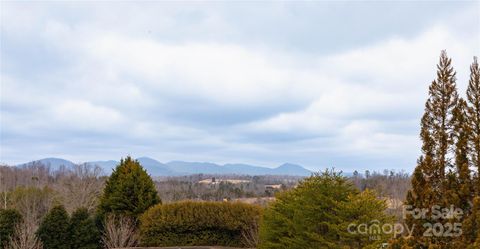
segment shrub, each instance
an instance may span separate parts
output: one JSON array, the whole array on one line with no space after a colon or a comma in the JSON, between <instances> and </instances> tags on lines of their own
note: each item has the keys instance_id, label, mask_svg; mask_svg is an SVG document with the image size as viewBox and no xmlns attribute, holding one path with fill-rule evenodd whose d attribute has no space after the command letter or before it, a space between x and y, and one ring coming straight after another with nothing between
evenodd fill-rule
<instances>
[{"instance_id":1,"label":"shrub","mask_svg":"<svg viewBox=\"0 0 480 249\"><path fill-rule=\"evenodd\" d=\"M94 219L90 215L86 208L78 208L72 215L70 222L70 233L71 249L95 249L100 248L100 232L97 227Z\"/></svg>"},{"instance_id":2,"label":"shrub","mask_svg":"<svg viewBox=\"0 0 480 249\"><path fill-rule=\"evenodd\" d=\"M56 206L51 209L43 219L37 232L37 234L43 244L44 249L70 249L69 227L70 223L68 214L63 206Z\"/></svg>"},{"instance_id":3,"label":"shrub","mask_svg":"<svg viewBox=\"0 0 480 249\"><path fill-rule=\"evenodd\" d=\"M213 202L198 202L186 201L181 202L155 206L149 209L146 213L142 215L140 228L141 236L141 243L146 246L202 246L206 245L215 246L243 246L246 244L242 232L246 231L256 225L261 215L261 207L243 203Z\"/></svg>"},{"instance_id":4,"label":"shrub","mask_svg":"<svg viewBox=\"0 0 480 249\"><path fill-rule=\"evenodd\" d=\"M106 214L110 213L114 214L131 216L132 217L137 217L146 211L150 207L158 203L161 201L158 195L153 182L151 178L137 160L127 157L128 158L122 159L107 181L100 202L98 210L98 219L103 220L106 218Z\"/></svg>"},{"instance_id":5,"label":"shrub","mask_svg":"<svg viewBox=\"0 0 480 249\"><path fill-rule=\"evenodd\" d=\"M4 248L6 245L10 238L14 233L16 226L22 222L22 217L20 213L16 210L14 209L2 209L4 210L0 210L0 248Z\"/></svg>"},{"instance_id":6,"label":"shrub","mask_svg":"<svg viewBox=\"0 0 480 249\"><path fill-rule=\"evenodd\" d=\"M368 191L360 193L343 177L336 173L327 171L322 174L316 174L300 182L297 188L278 194L276 200L266 210L260 228L260 240L258 248L263 249L319 248L377 248L382 242L386 242L385 234L376 234L376 240L370 240L369 235L352 234L348 232L349 224L359 225L365 223L369 225L381 225L391 220L385 214L386 205L384 201L378 200L372 192Z\"/></svg>"}]
</instances>

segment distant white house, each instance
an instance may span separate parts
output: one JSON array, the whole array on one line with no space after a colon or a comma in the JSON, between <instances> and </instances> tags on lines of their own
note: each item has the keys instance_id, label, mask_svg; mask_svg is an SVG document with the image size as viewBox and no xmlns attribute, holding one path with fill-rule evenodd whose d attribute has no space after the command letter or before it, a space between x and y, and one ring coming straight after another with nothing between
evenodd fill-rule
<instances>
[{"instance_id":1,"label":"distant white house","mask_svg":"<svg viewBox=\"0 0 480 249\"><path fill-rule=\"evenodd\" d=\"M216 179L214 176L213 178L205 179L198 182L198 183L203 184L213 185L221 183L221 182L226 183L236 184L247 183L251 182L250 180L232 179Z\"/></svg>"},{"instance_id":2,"label":"distant white house","mask_svg":"<svg viewBox=\"0 0 480 249\"><path fill-rule=\"evenodd\" d=\"M268 190L277 190L282 188L282 184L273 184L275 185L271 184L273 185L265 185L265 189Z\"/></svg>"}]
</instances>

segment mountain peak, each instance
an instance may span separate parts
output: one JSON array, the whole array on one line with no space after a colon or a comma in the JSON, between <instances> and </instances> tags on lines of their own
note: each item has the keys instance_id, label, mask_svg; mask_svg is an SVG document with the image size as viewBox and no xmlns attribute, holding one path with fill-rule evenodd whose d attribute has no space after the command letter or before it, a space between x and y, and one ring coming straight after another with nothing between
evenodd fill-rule
<instances>
[{"instance_id":1,"label":"mountain peak","mask_svg":"<svg viewBox=\"0 0 480 249\"><path fill-rule=\"evenodd\" d=\"M154 162L161 163L155 159L149 157L143 156L144 157L139 157L135 159L139 161L145 161Z\"/></svg>"},{"instance_id":2,"label":"mountain peak","mask_svg":"<svg viewBox=\"0 0 480 249\"><path fill-rule=\"evenodd\" d=\"M311 171L306 169L299 165L290 163L285 163L274 169L280 174L285 175L293 175L310 176L312 172Z\"/></svg>"},{"instance_id":3,"label":"mountain peak","mask_svg":"<svg viewBox=\"0 0 480 249\"><path fill-rule=\"evenodd\" d=\"M298 168L305 169L302 166L295 164L289 163L285 163L281 165L276 168L289 169L287 168L298 169Z\"/></svg>"}]
</instances>

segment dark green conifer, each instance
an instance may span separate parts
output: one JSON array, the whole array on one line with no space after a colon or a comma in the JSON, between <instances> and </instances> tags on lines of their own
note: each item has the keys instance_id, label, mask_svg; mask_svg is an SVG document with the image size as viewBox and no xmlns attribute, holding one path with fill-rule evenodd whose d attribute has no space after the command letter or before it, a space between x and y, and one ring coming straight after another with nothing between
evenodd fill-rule
<instances>
[{"instance_id":1,"label":"dark green conifer","mask_svg":"<svg viewBox=\"0 0 480 249\"><path fill-rule=\"evenodd\" d=\"M137 160L134 160L129 156L124 159L121 159L120 163L113 172L107 181L98 209L100 217L104 218L106 214L110 213L115 214L125 215L136 218L150 207L161 202L152 179L151 178Z\"/></svg>"},{"instance_id":2,"label":"dark green conifer","mask_svg":"<svg viewBox=\"0 0 480 249\"><path fill-rule=\"evenodd\" d=\"M97 249L101 248L100 244L100 237L101 235L95 223L95 221L90 215L86 208L78 208L72 215L70 222L70 233L71 249Z\"/></svg>"},{"instance_id":3,"label":"dark green conifer","mask_svg":"<svg viewBox=\"0 0 480 249\"><path fill-rule=\"evenodd\" d=\"M14 233L16 225L20 224L22 221L22 216L17 210L13 209L0 209L0 248L4 248L7 244L9 240Z\"/></svg>"},{"instance_id":4,"label":"dark green conifer","mask_svg":"<svg viewBox=\"0 0 480 249\"><path fill-rule=\"evenodd\" d=\"M37 236L41 240L44 249L70 249L70 223L68 214L63 206L56 206L49 211L44 218L41 223L37 231Z\"/></svg>"}]
</instances>

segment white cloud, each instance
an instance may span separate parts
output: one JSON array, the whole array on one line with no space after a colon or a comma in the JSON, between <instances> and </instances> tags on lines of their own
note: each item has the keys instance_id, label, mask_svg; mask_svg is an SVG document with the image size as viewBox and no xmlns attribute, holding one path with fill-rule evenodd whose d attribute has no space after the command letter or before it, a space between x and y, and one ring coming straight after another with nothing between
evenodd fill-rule
<instances>
[{"instance_id":1,"label":"white cloud","mask_svg":"<svg viewBox=\"0 0 480 249\"><path fill-rule=\"evenodd\" d=\"M317 145L337 148L337 153L378 156L395 155L401 152L413 159L418 153L418 122L426 96L429 84L435 75L435 66L440 50L446 47L455 64L463 66L458 77L461 91L467 83L465 71L475 50L475 45L456 38L453 32L445 28L435 27L412 39L393 38L373 46L353 50L325 58L319 58L318 70L310 72L314 78L331 78L332 82L323 82L323 90L317 92L317 97L303 110L291 112L284 112L268 118L247 124L244 129L252 130L256 133L309 133L312 137L329 135L336 138L332 143L324 141ZM390 120L404 120L402 127L395 126Z\"/></svg>"},{"instance_id":2,"label":"white cloud","mask_svg":"<svg viewBox=\"0 0 480 249\"><path fill-rule=\"evenodd\" d=\"M318 59L318 66L310 71L311 78L322 79L330 79L325 82L320 82L322 89L313 88L309 90L316 92L316 98L310 105L303 110L291 113L282 113L265 121L273 123L277 120L284 120L279 126L285 128L292 122L303 124L313 123L320 118L345 118L363 115L385 113L414 108L421 110L430 81L434 79L435 71L435 65L438 59L439 51L444 47L453 47L449 54L454 60L455 64L468 65L475 49L474 45L465 46L465 41L456 39L454 34L446 29L436 27L411 40L400 38L393 38L370 47L356 49L340 54ZM468 75L459 75L458 85L465 85ZM307 92L308 87L302 87ZM305 81L303 85L311 83Z\"/></svg>"},{"instance_id":3,"label":"white cloud","mask_svg":"<svg viewBox=\"0 0 480 249\"><path fill-rule=\"evenodd\" d=\"M292 96L295 92L289 91L297 84L299 79L293 76L301 76L301 72L293 72L277 62L275 56L272 58L263 51L254 50L233 44L196 43L175 45L162 43L152 40L138 40L125 37L108 35L99 37L93 37L87 46L83 48L89 56L88 60L99 64L100 68L105 68L115 76L128 75L138 79L139 83L158 90L163 94L190 96L229 105L252 105L277 101L292 97L299 98L304 96Z\"/></svg>"},{"instance_id":4,"label":"white cloud","mask_svg":"<svg viewBox=\"0 0 480 249\"><path fill-rule=\"evenodd\" d=\"M329 72L333 72L344 79L356 82L352 79L359 78L364 79L356 83L364 85L367 84L376 87L383 87L391 91L392 90L406 92L425 88L424 84L428 84L434 76L435 65L438 61L439 51L447 49L449 56L453 58L454 66L459 70L465 72L465 68L471 63L473 55L478 52L479 47L478 43L478 34L472 33L470 37L457 36L457 32L454 31L455 27L450 27L443 25L438 25L432 27L413 39L407 39L400 37L394 37L380 43L338 54L331 57L324 61L323 65ZM464 73L459 75L459 79L463 85L465 80L469 76Z\"/></svg>"},{"instance_id":5,"label":"white cloud","mask_svg":"<svg viewBox=\"0 0 480 249\"><path fill-rule=\"evenodd\" d=\"M113 129L121 123L126 121L120 112L111 108L95 105L89 102L82 100L67 100L53 107L52 117L46 120L62 123L67 126L84 130L94 130L99 129L105 131Z\"/></svg>"},{"instance_id":6,"label":"white cloud","mask_svg":"<svg viewBox=\"0 0 480 249\"><path fill-rule=\"evenodd\" d=\"M441 49L447 49L458 72L460 89L464 89L472 56L479 52L478 33L459 32L454 25L440 22L414 35L389 36L370 44L328 53L308 54L269 44L253 44L229 38L242 31L215 10L197 12L194 7L181 11L155 13L158 9L132 8L133 21L123 26L104 4L92 12L75 12L74 5L67 8L68 17L50 13L47 7L28 7L25 11L30 15L18 15L24 9L8 5L2 20L9 20L8 25L2 25L2 33L13 48L25 46L38 53L18 58L15 53L2 60L2 133L10 138L1 147L8 146L10 154L16 137L29 137L44 133L43 139L48 139L51 130L65 131L55 136L80 136L74 132L102 134L95 143L99 148L112 149L111 141L123 143L123 148L167 155L188 154L189 159L200 158L226 160L233 158L262 162L294 159L307 164L323 163L318 157L353 155L357 157L384 158L387 154L391 160L407 156L413 165L416 155L418 116L422 111L428 85L435 76L435 66ZM48 66L47 72L38 73L22 66L33 58ZM187 33L182 40L172 30L177 26ZM241 115L248 116L231 122L221 122ZM289 34L278 34L277 39L287 39ZM304 34L307 40L313 34L307 29ZM188 22L183 19L182 13L190 18ZM129 6L122 6L121 11L129 10ZM226 37L214 36L217 31ZM460 14L461 24L466 18ZM16 67L24 70L10 70Z\"/></svg>"}]
</instances>

